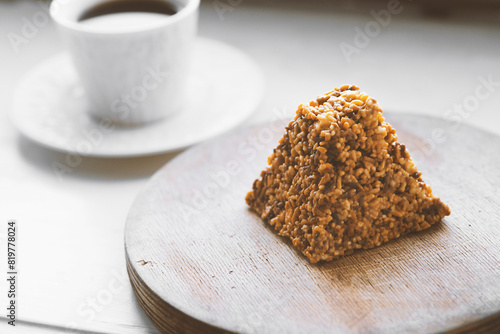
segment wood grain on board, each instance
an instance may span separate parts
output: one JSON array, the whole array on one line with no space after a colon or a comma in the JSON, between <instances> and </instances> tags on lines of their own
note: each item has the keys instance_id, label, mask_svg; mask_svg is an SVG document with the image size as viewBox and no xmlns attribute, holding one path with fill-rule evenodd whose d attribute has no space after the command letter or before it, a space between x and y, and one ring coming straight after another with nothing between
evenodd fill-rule
<instances>
[{"instance_id":1,"label":"wood grain on board","mask_svg":"<svg viewBox=\"0 0 500 334\"><path fill-rule=\"evenodd\" d=\"M400 141L406 144L426 182L451 209L453 214L428 230L406 236L370 250L363 250L337 261L313 265L284 238L279 236L247 207L244 199L283 132L286 121L278 121L229 134L189 150L158 171L138 198L130 211L126 227L125 242L129 276L140 304L158 328L165 333L185 332L302 333L333 333L466 332L474 330L492 334L500 328L500 155L500 137L464 125L422 116L389 113L386 118L396 128Z\"/></svg>"}]
</instances>

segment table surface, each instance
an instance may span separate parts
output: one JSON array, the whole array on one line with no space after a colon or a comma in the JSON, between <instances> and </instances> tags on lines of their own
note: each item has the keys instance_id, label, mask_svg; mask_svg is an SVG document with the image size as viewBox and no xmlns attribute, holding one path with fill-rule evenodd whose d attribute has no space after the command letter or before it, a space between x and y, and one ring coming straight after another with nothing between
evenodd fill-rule
<instances>
[{"instance_id":1,"label":"table surface","mask_svg":"<svg viewBox=\"0 0 500 334\"><path fill-rule=\"evenodd\" d=\"M408 1L401 1L402 12L392 15L389 23L375 32L361 45L356 31L376 28L375 18L369 11L379 12L388 6L386 1L353 2L344 1L303 3L298 1L236 1L216 0L203 2L201 6L199 34L203 36L223 41L245 51L260 64L266 76L267 92L261 105L243 126L271 119L277 114L292 115L297 106L343 83L355 83L377 99L384 109L393 112L413 112L453 119L499 134L500 106L500 10L456 9L446 13L435 11L431 13ZM6 235L8 218L17 220L19 273L18 290L18 328L7 327L4 313L0 314L0 332L31 333L85 332L106 333L158 333L136 302L126 273L123 240L124 223L130 206L151 175L177 154L170 154L139 158L121 159L87 158L60 179L51 167L54 162L65 163L66 155L48 150L21 137L11 123L8 114L17 81L36 64L64 50L51 23L43 24L16 50L8 40L13 33L21 36L24 22L45 11L47 3L21 0L0 3L0 147L2 155L0 168L0 267L5 269L0 280L0 305L6 305ZM349 62L341 48L352 50Z\"/></svg>"}]
</instances>

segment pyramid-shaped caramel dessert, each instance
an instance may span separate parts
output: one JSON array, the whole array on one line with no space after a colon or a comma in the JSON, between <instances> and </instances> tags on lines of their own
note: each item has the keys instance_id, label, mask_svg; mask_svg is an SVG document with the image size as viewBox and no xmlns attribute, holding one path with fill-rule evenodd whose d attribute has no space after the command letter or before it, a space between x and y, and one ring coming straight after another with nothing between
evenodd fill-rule
<instances>
[{"instance_id":1,"label":"pyramid-shaped caramel dessert","mask_svg":"<svg viewBox=\"0 0 500 334\"><path fill-rule=\"evenodd\" d=\"M295 117L285 130L285 134L268 160L269 166L261 174L261 178L256 180L246 198L248 204L281 235L290 238L295 246L314 263L323 260L332 260L351 253L356 249L369 249L410 232L424 230L451 213L449 208L433 195L430 187L425 184L404 145L397 142L396 132L383 118L381 108L374 99L362 92L355 86L344 85L305 105L299 106Z\"/></svg>"}]
</instances>

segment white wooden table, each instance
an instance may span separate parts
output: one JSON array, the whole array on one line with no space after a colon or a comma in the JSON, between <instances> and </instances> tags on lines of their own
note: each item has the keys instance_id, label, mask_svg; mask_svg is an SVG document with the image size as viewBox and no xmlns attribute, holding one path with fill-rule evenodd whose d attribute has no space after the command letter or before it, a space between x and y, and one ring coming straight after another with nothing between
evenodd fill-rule
<instances>
[{"instance_id":1,"label":"white wooden table","mask_svg":"<svg viewBox=\"0 0 500 334\"><path fill-rule=\"evenodd\" d=\"M5 311L0 312L0 333L60 333L76 331L103 333L158 333L136 302L126 274L123 244L124 221L131 203L153 173L175 155L164 155L133 159L85 159L82 164L59 180L51 167L53 161L63 162L66 155L45 149L21 137L13 127L7 116L16 82L31 67L62 50L52 24L43 25L15 52L8 37L10 33L21 34L25 18L29 20L48 6L34 1L0 2L0 283L0 310L7 306L6 259L6 235L8 219L16 219L19 225L18 240L19 277L18 286L18 327L6 326ZM461 121L500 134L500 23L497 19L499 11L454 10L447 18L422 17L418 7L408 1L401 1L402 12L391 16L391 22L377 33L371 10L379 11L387 7L387 1L353 3L341 1L325 5L318 1L309 5L287 1L242 1L224 12L214 6L228 0L203 1L200 16L200 35L224 41L245 51L261 65L267 77L267 93L261 106L246 123L257 123L273 117L277 113L291 115L297 106L342 83L355 83L377 99L384 109L396 112L415 112L443 117L459 117ZM374 29L368 45L355 44L356 26L363 31L367 23ZM487 97L473 100L477 91L486 92L483 80L496 81ZM357 48L349 63L341 48L348 44Z\"/></svg>"}]
</instances>

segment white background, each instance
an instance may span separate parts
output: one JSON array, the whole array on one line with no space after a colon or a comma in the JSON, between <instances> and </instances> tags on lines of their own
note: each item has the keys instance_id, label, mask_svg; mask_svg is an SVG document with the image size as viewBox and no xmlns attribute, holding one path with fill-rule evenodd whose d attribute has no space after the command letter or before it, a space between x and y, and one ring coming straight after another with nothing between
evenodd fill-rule
<instances>
[{"instance_id":1,"label":"white background","mask_svg":"<svg viewBox=\"0 0 500 334\"><path fill-rule=\"evenodd\" d=\"M27 333L44 333L63 332L72 327L102 333L156 333L154 327L146 317L135 300L125 270L123 239L124 224L129 207L150 176L174 155L165 155L133 159L84 159L82 164L59 180L50 166L55 161L64 163L66 156L43 148L21 137L9 121L8 114L12 96L19 78L33 66L63 50L51 22L38 28L38 32L16 51L9 42L8 33L21 34L25 18L31 21L48 4L31 1L0 2L0 268L5 268L5 237L8 219L17 219L19 227L19 283L18 314L21 326L13 330L1 319L0 332ZM445 15L422 15L422 9L408 1L402 1L403 12L392 17L390 23L371 38L368 46L364 47L348 63L341 50L340 43L355 45L356 26L364 31L366 23L374 20L370 10L380 11L388 5L385 1L355 2L337 1L326 4L318 1L307 4L296 1L244 1L222 13L216 10L212 1L202 3L200 18L200 35L226 42L245 51L261 65L267 80L267 91L263 103L245 125L270 119L276 109L292 114L297 106L344 83L354 83L378 100L382 107L388 112L413 112L443 117L455 104L460 105L474 94L480 83L478 76L500 82L500 10L452 9ZM489 98L480 102L463 121L489 131L500 133L500 86ZM0 271L0 309L5 309L7 287Z\"/></svg>"}]
</instances>

